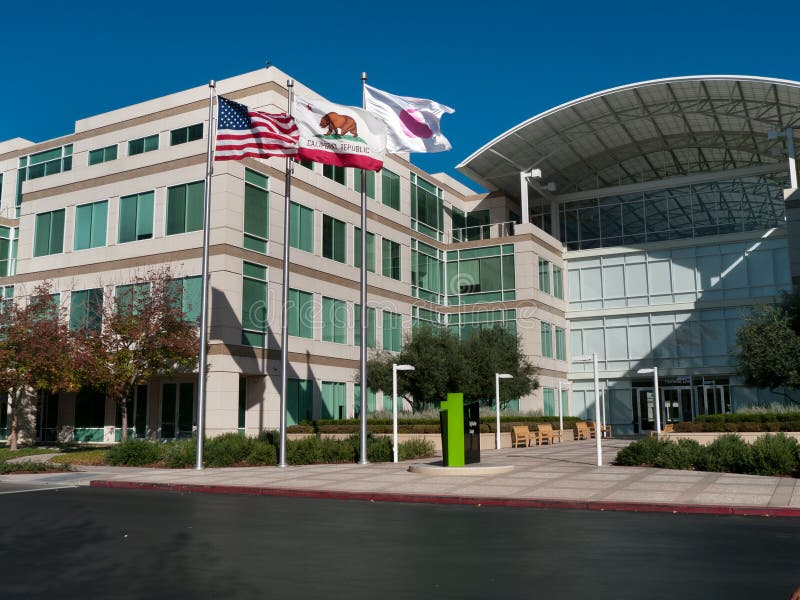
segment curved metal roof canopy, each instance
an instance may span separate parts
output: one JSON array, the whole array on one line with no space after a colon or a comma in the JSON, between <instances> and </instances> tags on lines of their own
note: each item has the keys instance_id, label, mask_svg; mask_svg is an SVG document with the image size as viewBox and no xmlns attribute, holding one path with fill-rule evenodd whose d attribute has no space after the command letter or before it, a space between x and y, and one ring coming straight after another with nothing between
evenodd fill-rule
<instances>
[{"instance_id":1,"label":"curved metal roof canopy","mask_svg":"<svg viewBox=\"0 0 800 600\"><path fill-rule=\"evenodd\" d=\"M555 182L559 194L658 179L703 171L715 171L785 161L784 139L768 139L768 131L800 126L800 82L747 76L712 75L662 79L627 85L596 93L564 104L535 116L499 136L459 164L457 170L492 190L500 190L512 197L519 197L520 172L541 168L543 182Z\"/></svg>"}]
</instances>

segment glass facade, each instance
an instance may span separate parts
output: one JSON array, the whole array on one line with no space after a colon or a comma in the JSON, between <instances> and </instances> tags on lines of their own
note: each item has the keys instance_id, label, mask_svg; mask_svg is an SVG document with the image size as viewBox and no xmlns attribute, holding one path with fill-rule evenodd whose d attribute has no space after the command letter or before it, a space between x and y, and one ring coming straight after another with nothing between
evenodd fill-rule
<instances>
[{"instance_id":1,"label":"glass facade","mask_svg":"<svg viewBox=\"0 0 800 600\"><path fill-rule=\"evenodd\" d=\"M453 305L512 300L516 299L514 261L514 244L500 246L493 246L452 251L447 252L448 304Z\"/></svg>"},{"instance_id":2,"label":"glass facade","mask_svg":"<svg viewBox=\"0 0 800 600\"><path fill-rule=\"evenodd\" d=\"M322 297L322 340L342 344L347 344L347 338L348 324L347 321L348 315L347 304L345 301L327 297Z\"/></svg>"},{"instance_id":3,"label":"glass facade","mask_svg":"<svg viewBox=\"0 0 800 600\"><path fill-rule=\"evenodd\" d=\"M381 172L381 198L383 204L399 211L400 209L400 177L396 174L384 168Z\"/></svg>"},{"instance_id":4,"label":"glass facade","mask_svg":"<svg viewBox=\"0 0 800 600\"><path fill-rule=\"evenodd\" d=\"M560 236L570 250L632 245L658 241L692 238L728 233L768 229L783 224L784 212L783 188L788 187L788 177L781 172L767 176L738 177L710 182L563 203L560 208L561 223Z\"/></svg>"},{"instance_id":5,"label":"glass facade","mask_svg":"<svg viewBox=\"0 0 800 600\"><path fill-rule=\"evenodd\" d=\"M400 244L388 239L382 238L382 275L397 280L401 280L401 263Z\"/></svg>"},{"instance_id":6,"label":"glass facade","mask_svg":"<svg viewBox=\"0 0 800 600\"><path fill-rule=\"evenodd\" d=\"M373 349L377 348L376 339L376 309L368 306L367 315L367 347ZM358 347L361 345L361 330L360 326L361 312L361 304L355 304L355 310L353 327L354 335L354 345Z\"/></svg>"},{"instance_id":7,"label":"glass facade","mask_svg":"<svg viewBox=\"0 0 800 600\"><path fill-rule=\"evenodd\" d=\"M89 151L88 156L88 165L92 165L99 164L117 159L117 154L118 146L115 144L107 147Z\"/></svg>"},{"instance_id":8,"label":"glass facade","mask_svg":"<svg viewBox=\"0 0 800 600\"><path fill-rule=\"evenodd\" d=\"M199 123L190 126L178 128L170 132L170 145L174 146L203 138L203 123Z\"/></svg>"},{"instance_id":9,"label":"glass facade","mask_svg":"<svg viewBox=\"0 0 800 600\"><path fill-rule=\"evenodd\" d=\"M322 256L342 263L346 262L346 233L347 227L344 222L329 216L323 214L322 247Z\"/></svg>"},{"instance_id":10,"label":"glass facade","mask_svg":"<svg viewBox=\"0 0 800 600\"><path fill-rule=\"evenodd\" d=\"M412 268L411 272L412 292L414 297L424 299L439 304L443 304L444 292L444 252L422 242L411 239L411 250Z\"/></svg>"},{"instance_id":11,"label":"glass facade","mask_svg":"<svg viewBox=\"0 0 800 600\"><path fill-rule=\"evenodd\" d=\"M313 297L312 293L291 289L289 291L288 316L288 333L290 335L312 339L313 335L314 314Z\"/></svg>"},{"instance_id":12,"label":"glass facade","mask_svg":"<svg viewBox=\"0 0 800 600\"><path fill-rule=\"evenodd\" d=\"M367 232L367 250L366 255L367 264L366 266L367 270L374 273L376 270L376 259L375 236L373 233ZM361 268L361 227L354 227L354 259L353 263L356 268Z\"/></svg>"},{"instance_id":13,"label":"glass facade","mask_svg":"<svg viewBox=\"0 0 800 600\"><path fill-rule=\"evenodd\" d=\"M366 196L375 200L376 194L375 185L376 187L376 175L375 171L369 171L363 171L366 175ZM362 183L362 169L354 169L354 188L356 192L360 193L362 189L361 183Z\"/></svg>"},{"instance_id":14,"label":"glass facade","mask_svg":"<svg viewBox=\"0 0 800 600\"><path fill-rule=\"evenodd\" d=\"M402 315L383 310L383 349L387 351L400 352L402 349Z\"/></svg>"},{"instance_id":15,"label":"glass facade","mask_svg":"<svg viewBox=\"0 0 800 600\"><path fill-rule=\"evenodd\" d=\"M152 151L157 150L159 146L159 137L158 133L153 135L128 141L128 156L132 156Z\"/></svg>"},{"instance_id":16,"label":"glass facade","mask_svg":"<svg viewBox=\"0 0 800 600\"><path fill-rule=\"evenodd\" d=\"M496 310L486 310L482 311L457 313L448 315L448 326L451 332L456 334L463 339L467 339L474 331L501 326L506 328L513 333L517 332L516 323L516 309Z\"/></svg>"},{"instance_id":17,"label":"glass facade","mask_svg":"<svg viewBox=\"0 0 800 600\"><path fill-rule=\"evenodd\" d=\"M444 228L444 214L443 193L441 189L419 177L414 173L410 173L411 189L411 226L414 230L441 241Z\"/></svg>"}]
</instances>

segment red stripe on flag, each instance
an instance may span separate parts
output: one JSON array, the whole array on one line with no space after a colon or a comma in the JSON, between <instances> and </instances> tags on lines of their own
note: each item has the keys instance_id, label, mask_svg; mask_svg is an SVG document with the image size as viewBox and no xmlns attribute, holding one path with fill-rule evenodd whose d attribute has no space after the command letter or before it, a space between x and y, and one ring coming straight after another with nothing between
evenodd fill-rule
<instances>
[{"instance_id":1,"label":"red stripe on flag","mask_svg":"<svg viewBox=\"0 0 800 600\"><path fill-rule=\"evenodd\" d=\"M317 150L306 148L301 148L297 151L296 158L299 160L309 160L323 164L346 167L353 167L366 170L377 171L381 170L384 161L371 157L358 154L339 154L332 152L321 150Z\"/></svg>"}]
</instances>

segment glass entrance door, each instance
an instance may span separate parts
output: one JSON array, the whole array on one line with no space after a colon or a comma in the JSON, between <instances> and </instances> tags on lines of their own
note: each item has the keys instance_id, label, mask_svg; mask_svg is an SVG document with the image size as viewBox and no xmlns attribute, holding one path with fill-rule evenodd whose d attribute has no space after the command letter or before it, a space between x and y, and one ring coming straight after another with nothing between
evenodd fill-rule
<instances>
[{"instance_id":1,"label":"glass entrance door","mask_svg":"<svg viewBox=\"0 0 800 600\"><path fill-rule=\"evenodd\" d=\"M685 386L683 387L665 387L661 389L661 393L663 405L664 423L675 422L688 421L692 419L692 392L691 387Z\"/></svg>"},{"instance_id":2,"label":"glass entrance door","mask_svg":"<svg viewBox=\"0 0 800 600\"><path fill-rule=\"evenodd\" d=\"M639 432L647 431L651 431L655 429L654 392L653 388L641 388L637 390L638 428Z\"/></svg>"}]
</instances>

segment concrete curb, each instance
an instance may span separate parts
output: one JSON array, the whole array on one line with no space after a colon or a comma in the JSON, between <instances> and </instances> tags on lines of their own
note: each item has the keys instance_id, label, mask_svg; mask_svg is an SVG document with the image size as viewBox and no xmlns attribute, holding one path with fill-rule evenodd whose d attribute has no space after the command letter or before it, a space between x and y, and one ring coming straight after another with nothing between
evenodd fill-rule
<instances>
[{"instance_id":1,"label":"concrete curb","mask_svg":"<svg viewBox=\"0 0 800 600\"><path fill-rule=\"evenodd\" d=\"M438 495L305 490L282 488L221 485L205 485L137 482L106 480L92 480L89 487L143 490L155 490L185 493L196 493L349 500L376 502L394 502L476 506L495 506L568 510L582 510L722 515L776 517L800 517L800 508L723 505L681 504L622 502L581 500L519 499L491 497L453 496Z\"/></svg>"}]
</instances>

